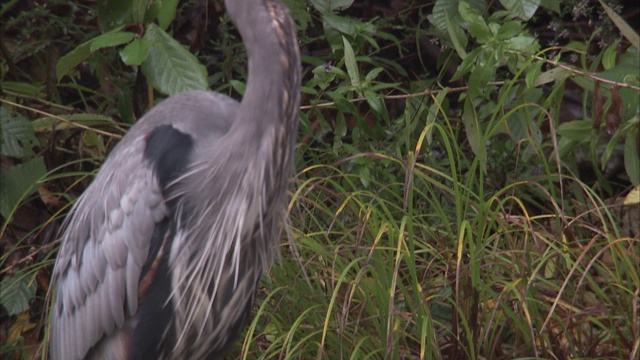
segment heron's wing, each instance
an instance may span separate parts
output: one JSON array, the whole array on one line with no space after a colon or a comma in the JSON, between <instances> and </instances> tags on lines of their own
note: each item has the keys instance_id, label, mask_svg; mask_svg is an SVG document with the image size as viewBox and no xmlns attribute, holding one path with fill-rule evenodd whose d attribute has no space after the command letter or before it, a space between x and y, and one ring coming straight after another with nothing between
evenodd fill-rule
<instances>
[{"instance_id":1,"label":"heron's wing","mask_svg":"<svg viewBox=\"0 0 640 360\"><path fill-rule=\"evenodd\" d=\"M54 271L54 281L57 285L57 294L52 314L51 337L51 354L53 359L80 359L105 336L124 325L126 317L136 312L138 304L138 289L141 272L148 259L150 242L155 227L168 213L158 178L143 158L146 144L145 137L140 136L128 142L127 146L116 147L91 185L77 202L72 210L63 235L63 241Z\"/></svg>"},{"instance_id":2,"label":"heron's wing","mask_svg":"<svg viewBox=\"0 0 640 360\"><path fill-rule=\"evenodd\" d=\"M75 204L68 218L53 276L53 283L57 285L57 294L51 318L51 358L64 360L83 358L87 352L104 338L111 335L109 341L119 342L113 335L116 329L129 331L121 328L137 320L126 320L135 316L145 289L140 287L141 275L146 276L154 256L159 255L156 242L163 242L166 234L162 234L164 219L174 220L166 186L175 179L187 165L188 154L199 144L217 140L228 131L238 103L230 98L213 92L195 91L177 94L161 103L140 119L111 153L91 185Z\"/></svg>"}]
</instances>

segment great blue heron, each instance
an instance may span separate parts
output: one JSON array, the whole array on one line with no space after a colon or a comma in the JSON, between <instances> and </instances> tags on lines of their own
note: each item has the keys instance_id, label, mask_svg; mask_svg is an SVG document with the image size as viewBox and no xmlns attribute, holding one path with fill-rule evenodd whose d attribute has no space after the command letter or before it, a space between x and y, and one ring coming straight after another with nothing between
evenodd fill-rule
<instances>
[{"instance_id":1,"label":"great blue heron","mask_svg":"<svg viewBox=\"0 0 640 360\"><path fill-rule=\"evenodd\" d=\"M170 97L141 118L113 150L92 183L75 204L65 225L62 243L54 270L53 280L57 287L50 325L50 354L53 359L67 360L85 358L130 359L196 359L222 356L241 329L253 302L256 287L263 270L270 263L286 208L286 187L292 168L292 157L297 131L300 78L300 59L294 25L285 6L278 0L226 0L227 12L241 35L248 53L249 76L245 95L240 103L224 95L206 91L186 92Z\"/></svg>"}]
</instances>

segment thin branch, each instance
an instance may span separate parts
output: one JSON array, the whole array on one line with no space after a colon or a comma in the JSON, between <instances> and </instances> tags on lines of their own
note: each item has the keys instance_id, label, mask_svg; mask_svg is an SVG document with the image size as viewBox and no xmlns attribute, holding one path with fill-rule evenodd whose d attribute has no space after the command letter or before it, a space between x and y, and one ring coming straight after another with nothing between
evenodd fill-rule
<instances>
[{"instance_id":1,"label":"thin branch","mask_svg":"<svg viewBox=\"0 0 640 360\"><path fill-rule=\"evenodd\" d=\"M0 102L29 111L42 115L56 119L81 129L92 131L118 140L122 138L122 135L119 135L86 126L72 121L60 116L53 114L47 112L20 104L4 99L0 99Z\"/></svg>"}]
</instances>

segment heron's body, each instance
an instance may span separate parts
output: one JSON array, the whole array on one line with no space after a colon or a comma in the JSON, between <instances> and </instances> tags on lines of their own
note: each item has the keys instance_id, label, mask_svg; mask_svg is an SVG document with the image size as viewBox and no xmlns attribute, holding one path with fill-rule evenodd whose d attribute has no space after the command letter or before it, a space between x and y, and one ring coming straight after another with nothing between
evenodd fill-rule
<instances>
[{"instance_id":1,"label":"heron's body","mask_svg":"<svg viewBox=\"0 0 640 360\"><path fill-rule=\"evenodd\" d=\"M200 91L178 94L164 101L143 117L114 149L92 183L75 205L66 224L63 241L54 271L57 288L51 323L51 355L53 359L105 358L110 359L194 359L215 357L223 354L240 330L252 304L256 285L265 267L269 264L286 204L286 185L296 136L299 80L299 58L293 25L283 6L276 0L227 0L228 11L243 37L249 56L249 77L246 93L241 103L218 93Z\"/></svg>"}]
</instances>

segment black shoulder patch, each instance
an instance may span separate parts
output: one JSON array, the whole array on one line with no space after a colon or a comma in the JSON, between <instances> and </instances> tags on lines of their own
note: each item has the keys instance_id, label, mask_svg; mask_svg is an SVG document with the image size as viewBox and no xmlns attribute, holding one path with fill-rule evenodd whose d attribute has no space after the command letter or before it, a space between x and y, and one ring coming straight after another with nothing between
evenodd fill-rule
<instances>
[{"instance_id":1,"label":"black shoulder patch","mask_svg":"<svg viewBox=\"0 0 640 360\"><path fill-rule=\"evenodd\" d=\"M164 190L168 184L177 178L183 173L187 166L189 158L194 146L193 139L190 135L181 132L170 125L161 125L156 128L148 135L146 147L144 153L144 157L150 164L157 174L160 184Z\"/></svg>"}]
</instances>

